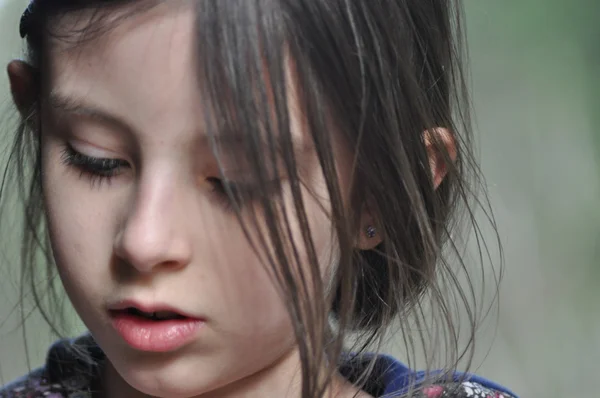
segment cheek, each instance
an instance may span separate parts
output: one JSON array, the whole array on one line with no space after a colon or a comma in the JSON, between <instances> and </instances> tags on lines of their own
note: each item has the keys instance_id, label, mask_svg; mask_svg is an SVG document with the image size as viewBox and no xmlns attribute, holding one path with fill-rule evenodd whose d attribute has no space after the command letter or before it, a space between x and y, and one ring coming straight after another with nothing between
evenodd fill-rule
<instances>
[{"instance_id":1,"label":"cheek","mask_svg":"<svg viewBox=\"0 0 600 398\"><path fill-rule=\"evenodd\" d=\"M79 304L81 296L95 294L102 281L107 281L106 265L110 261L112 242L112 229L114 208L119 202L93 191L85 178L81 178L78 172L67 169L61 160L61 147L50 139L43 139L42 144L42 186L47 225L53 253L58 270L65 287L75 306Z\"/></svg>"},{"instance_id":2,"label":"cheek","mask_svg":"<svg viewBox=\"0 0 600 398\"><path fill-rule=\"evenodd\" d=\"M203 284L219 290L210 292L209 297L218 297L220 301L219 306L228 315L224 319L227 324L223 333L231 333L245 336L249 343L282 332L289 333L291 326L288 314L276 283L271 276L270 266L261 262L244 235L240 231L237 221L233 219L228 228L220 227L221 242L211 248L213 260L205 272L198 272L198 277L204 279ZM254 336L248 340L248 336Z\"/></svg>"},{"instance_id":3,"label":"cheek","mask_svg":"<svg viewBox=\"0 0 600 398\"><path fill-rule=\"evenodd\" d=\"M270 264L261 262L260 257L255 253L235 220L226 228L222 226L211 229L219 236L210 247L212 256L207 259L206 271L199 271L198 276L209 289L219 289L209 293L207 297L219 297L221 301L219 307L227 312L228 317L219 333L226 334L232 333L232 338L246 336L241 340L253 346L268 341L267 348L263 345L260 349L281 349L281 343L292 344L294 338L291 322L285 300L281 293ZM320 267L320 277L324 278L326 287L336 258L329 217L323 210L322 203L318 203L312 196L304 192L306 213ZM294 214L292 197L287 192L284 196L293 239L299 252L301 272L310 277L307 251L304 245L301 228ZM270 247L269 254L275 262L275 267L280 268L274 247ZM291 254L288 240L284 240L284 250ZM268 230L263 226L260 232L268 240ZM254 224L248 223L250 231L254 228ZM300 297L300 300L308 299L312 297ZM259 248L258 240L254 239Z\"/></svg>"},{"instance_id":4,"label":"cheek","mask_svg":"<svg viewBox=\"0 0 600 398\"><path fill-rule=\"evenodd\" d=\"M215 250L215 257L220 257L213 265L214 269L198 274L198 278L207 278L214 281L212 285L221 291L212 292L210 296L219 298L221 308L226 309L232 321L239 320L246 333L252 333L254 328L261 328L261 324L266 326L281 322L281 314L285 312L282 300L279 295L275 284L270 277L267 266L262 264L245 242L245 238L232 240L229 236L227 247L222 250Z\"/></svg>"}]
</instances>

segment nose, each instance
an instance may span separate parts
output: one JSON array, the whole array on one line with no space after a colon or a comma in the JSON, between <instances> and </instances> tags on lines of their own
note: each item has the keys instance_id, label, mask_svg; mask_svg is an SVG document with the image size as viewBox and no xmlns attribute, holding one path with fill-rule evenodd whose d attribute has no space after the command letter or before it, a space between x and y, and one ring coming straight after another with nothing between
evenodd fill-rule
<instances>
[{"instance_id":1,"label":"nose","mask_svg":"<svg viewBox=\"0 0 600 398\"><path fill-rule=\"evenodd\" d=\"M141 273L147 274L160 269L179 269L189 264L192 254L191 238L186 227L184 208L176 199L175 189L169 184L149 184L139 187L133 206L124 220L115 238L114 249L116 256Z\"/></svg>"}]
</instances>

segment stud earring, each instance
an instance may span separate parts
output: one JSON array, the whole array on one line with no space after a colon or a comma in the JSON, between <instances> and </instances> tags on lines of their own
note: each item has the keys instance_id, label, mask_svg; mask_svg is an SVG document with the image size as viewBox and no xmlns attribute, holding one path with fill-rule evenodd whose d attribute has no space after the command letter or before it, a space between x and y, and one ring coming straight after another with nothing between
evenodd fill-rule
<instances>
[{"instance_id":1,"label":"stud earring","mask_svg":"<svg viewBox=\"0 0 600 398\"><path fill-rule=\"evenodd\" d=\"M375 227L373 226L368 226L365 231L366 235L369 239L372 239L376 237L377 233L377 231Z\"/></svg>"}]
</instances>

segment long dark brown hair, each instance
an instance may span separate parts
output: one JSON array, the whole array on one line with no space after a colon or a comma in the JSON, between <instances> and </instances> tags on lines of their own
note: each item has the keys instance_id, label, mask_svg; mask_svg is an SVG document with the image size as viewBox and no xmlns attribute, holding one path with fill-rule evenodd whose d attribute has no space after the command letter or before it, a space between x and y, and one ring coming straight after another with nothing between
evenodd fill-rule
<instances>
[{"instance_id":1,"label":"long dark brown hair","mask_svg":"<svg viewBox=\"0 0 600 398\"><path fill-rule=\"evenodd\" d=\"M256 206L243 208L242 196L225 186L240 222L244 212L252 212L250 219L267 227L265 235L257 234L248 223L240 223L279 284L294 326L302 362L303 398L321 397L329 379L320 377L325 363L338 363L343 351L363 352L367 348L378 350L393 325L399 325L398 337L404 339L409 366L422 350L431 368L442 350L444 369L452 372L461 360L472 358L479 303L463 253L466 227L472 227L479 249L478 265L483 267L489 252L475 217L476 209L483 209L484 218L496 228L485 198L480 170L474 158L464 66L465 56L461 2L449 0L201 0L193 2L197 13L197 70L208 133L217 138L220 130L239 131L246 147L246 165L266 192L271 167L282 167L292 189L294 214L303 232L300 243L293 240L284 202L274 194L255 197ZM27 40L27 61L34 67L39 94L29 116L23 116L16 134L0 189L0 200L6 201L10 185L16 183L24 205L24 231L22 251L22 295L30 289L42 313L57 335L63 334L55 321L62 295L46 231L41 184L39 121L39 108L49 85L50 38L70 41L74 47L106 31L123 19L163 2L146 0L34 0L22 21L22 34ZM332 285L323 282L303 203L302 184L290 133L289 96L286 71L293 68L300 105L322 169L331 201L329 210L340 255ZM436 152L448 172L440 186L435 189L423 133L442 127L452 133L458 156L452 160L445 144L431 135ZM353 155L351 200L346 203L339 188L332 138L336 133ZM360 229L359 215L367 207L372 213L384 243L369 251L356 250L355 242ZM61 16L84 10L90 19L83 29L67 31L55 29ZM459 344L458 308L462 308L461 325L466 321L469 337L465 348ZM218 159L218 140L213 140L213 149ZM40 290L39 280L49 282Z\"/></svg>"}]
</instances>

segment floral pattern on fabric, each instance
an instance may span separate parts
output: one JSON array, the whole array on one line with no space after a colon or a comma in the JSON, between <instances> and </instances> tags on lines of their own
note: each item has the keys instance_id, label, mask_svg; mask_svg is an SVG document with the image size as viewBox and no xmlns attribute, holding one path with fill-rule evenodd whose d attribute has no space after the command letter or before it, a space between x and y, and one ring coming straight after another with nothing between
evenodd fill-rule
<instances>
[{"instance_id":1,"label":"floral pattern on fabric","mask_svg":"<svg viewBox=\"0 0 600 398\"><path fill-rule=\"evenodd\" d=\"M99 367L103 359L96 344L90 335L86 335L77 339L58 342L49 350L45 367L36 370L25 377L0 389L0 398L92 398L92 388L99 380Z\"/></svg>"},{"instance_id":2,"label":"floral pattern on fabric","mask_svg":"<svg viewBox=\"0 0 600 398\"><path fill-rule=\"evenodd\" d=\"M443 385L435 385L426 387L419 391L413 394L413 398L515 398L513 396L486 388L480 384L468 382ZM69 392L69 389L60 384L49 384L47 379L41 377L37 379L30 379L29 387L22 385L11 389L7 391L0 391L0 397L6 398L91 398L92 394L88 392ZM85 389L89 391L89 388Z\"/></svg>"},{"instance_id":3,"label":"floral pattern on fabric","mask_svg":"<svg viewBox=\"0 0 600 398\"><path fill-rule=\"evenodd\" d=\"M417 392L414 398L517 398L505 393L487 388L479 384L467 381L462 383L454 383L428 386Z\"/></svg>"},{"instance_id":4,"label":"floral pattern on fabric","mask_svg":"<svg viewBox=\"0 0 600 398\"><path fill-rule=\"evenodd\" d=\"M100 373L99 369L104 359L103 354L89 335L72 341L62 341L52 347L49 352L46 366L33 372L26 377L0 389L0 398L92 398L94 390L98 390L100 383ZM409 397L413 398L518 398L509 394L487 388L477 383L467 381L429 385L419 389ZM385 395L385 398L392 398L393 396Z\"/></svg>"},{"instance_id":5,"label":"floral pattern on fabric","mask_svg":"<svg viewBox=\"0 0 600 398\"><path fill-rule=\"evenodd\" d=\"M4 389L0 390L0 397L3 398L83 398L92 398L92 394L89 389L73 390L60 383L51 383L47 378L43 377L36 378L30 377L25 381L8 386Z\"/></svg>"},{"instance_id":6,"label":"floral pattern on fabric","mask_svg":"<svg viewBox=\"0 0 600 398\"><path fill-rule=\"evenodd\" d=\"M39 397L52 398L89 398L91 395L76 393L69 393L59 384L50 384L47 379L43 378L35 379L31 378L17 386L10 386L0 392L0 397L5 398L35 398Z\"/></svg>"}]
</instances>

